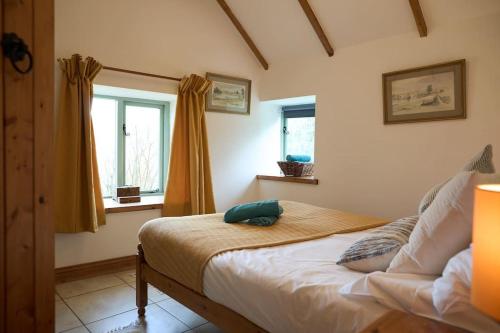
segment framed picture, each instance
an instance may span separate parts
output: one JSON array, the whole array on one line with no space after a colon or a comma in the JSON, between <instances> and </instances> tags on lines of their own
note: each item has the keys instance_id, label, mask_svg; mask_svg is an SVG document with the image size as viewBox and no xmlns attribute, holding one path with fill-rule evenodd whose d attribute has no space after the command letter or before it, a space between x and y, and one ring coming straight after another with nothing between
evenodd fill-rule
<instances>
[{"instance_id":1,"label":"framed picture","mask_svg":"<svg viewBox=\"0 0 500 333\"><path fill-rule=\"evenodd\" d=\"M210 73L206 73L206 78L212 81L212 84L207 95L206 102L206 110L208 111L232 113L250 115L251 80Z\"/></svg>"},{"instance_id":2,"label":"framed picture","mask_svg":"<svg viewBox=\"0 0 500 333\"><path fill-rule=\"evenodd\" d=\"M384 124L389 124L466 118L465 59L456 61L382 74L383 84Z\"/></svg>"}]
</instances>

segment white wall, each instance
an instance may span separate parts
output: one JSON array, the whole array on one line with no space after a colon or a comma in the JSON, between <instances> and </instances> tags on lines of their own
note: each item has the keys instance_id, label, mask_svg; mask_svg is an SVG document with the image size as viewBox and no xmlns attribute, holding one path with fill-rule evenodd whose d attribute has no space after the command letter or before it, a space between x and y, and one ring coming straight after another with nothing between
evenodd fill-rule
<instances>
[{"instance_id":1,"label":"white wall","mask_svg":"<svg viewBox=\"0 0 500 333\"><path fill-rule=\"evenodd\" d=\"M105 65L179 77L192 73L204 76L206 71L247 78L253 80L251 116L207 113L212 172L217 210L221 212L237 202L253 200L257 198L255 179L260 160L271 160L258 149L264 143L260 131L269 115L259 109L257 78L263 70L248 48L216 2L209 1L157 0L148 0L146 4L131 0L85 0L56 0L56 57L68 57L75 53L93 57ZM56 267L64 266L134 254L137 242L137 232L140 226L148 220L159 216L159 211L134 212L107 215L108 223L95 234L88 233L74 234L56 234ZM176 82L102 71L95 80L99 84L161 92L176 93Z\"/></svg>"},{"instance_id":2,"label":"white wall","mask_svg":"<svg viewBox=\"0 0 500 333\"><path fill-rule=\"evenodd\" d=\"M137 246L138 242L137 233L139 229L146 221L160 217L160 210L150 210L146 211L107 214L107 224L99 229L99 231L95 233L84 232L75 234L56 234L55 241L56 267L63 267L82 263L98 261L113 258L131 255L137 253Z\"/></svg>"},{"instance_id":3,"label":"white wall","mask_svg":"<svg viewBox=\"0 0 500 333\"><path fill-rule=\"evenodd\" d=\"M487 143L494 144L495 163L500 169L500 12L492 16L440 26L433 25L427 38L419 38L416 32L338 49L332 59L320 54L315 57L276 63L262 77L260 84L260 99L265 100L304 95L316 95L316 129L315 168L320 184L316 186L264 181L259 182L259 196L302 201L324 206L386 217L400 217L415 213L420 199L428 188L454 174L467 160ZM467 59L467 120L458 120L392 125L383 125L381 73L461 59Z\"/></svg>"}]
</instances>

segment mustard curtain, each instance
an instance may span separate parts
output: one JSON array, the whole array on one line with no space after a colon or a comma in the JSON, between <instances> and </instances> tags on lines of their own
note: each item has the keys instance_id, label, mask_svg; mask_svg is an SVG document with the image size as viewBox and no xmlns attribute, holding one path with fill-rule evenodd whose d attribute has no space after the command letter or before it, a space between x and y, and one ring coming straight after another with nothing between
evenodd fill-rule
<instances>
[{"instance_id":1,"label":"mustard curtain","mask_svg":"<svg viewBox=\"0 0 500 333\"><path fill-rule=\"evenodd\" d=\"M183 78L179 86L169 169L169 173L164 202L163 216L181 216L214 213L215 209L210 168L205 113L205 98L211 82L202 77L193 74L188 77Z\"/></svg>"},{"instance_id":2,"label":"mustard curtain","mask_svg":"<svg viewBox=\"0 0 500 333\"><path fill-rule=\"evenodd\" d=\"M55 184L55 208L56 232L72 233L85 231L96 232L99 225L105 224L105 213L98 172L93 127L90 113L93 93L92 82L103 66L90 57L84 60L80 55L74 55L69 59L58 59L62 74L60 88L59 107L56 122L56 140L55 147L56 151L55 164L56 177Z\"/></svg>"}]
</instances>

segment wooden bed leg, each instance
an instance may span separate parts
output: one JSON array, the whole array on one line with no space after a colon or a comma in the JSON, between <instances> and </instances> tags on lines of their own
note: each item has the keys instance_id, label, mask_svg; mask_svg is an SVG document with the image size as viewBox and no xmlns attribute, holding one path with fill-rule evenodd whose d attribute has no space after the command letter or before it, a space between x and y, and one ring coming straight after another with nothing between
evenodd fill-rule
<instances>
[{"instance_id":1,"label":"wooden bed leg","mask_svg":"<svg viewBox=\"0 0 500 333\"><path fill-rule=\"evenodd\" d=\"M144 254L141 243L138 246L138 251L136 259L136 305L138 308L138 313L139 317L144 317L145 313L145 308L148 302L148 294L147 283L144 278L142 266L145 262Z\"/></svg>"}]
</instances>

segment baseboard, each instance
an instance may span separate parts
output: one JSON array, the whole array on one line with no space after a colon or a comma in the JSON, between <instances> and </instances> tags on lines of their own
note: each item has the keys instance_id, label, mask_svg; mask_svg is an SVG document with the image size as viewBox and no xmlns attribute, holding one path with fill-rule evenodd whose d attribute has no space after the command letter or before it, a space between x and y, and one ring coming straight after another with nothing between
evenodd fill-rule
<instances>
[{"instance_id":1,"label":"baseboard","mask_svg":"<svg viewBox=\"0 0 500 333\"><path fill-rule=\"evenodd\" d=\"M135 268L136 258L135 254L130 256L127 256L94 262L58 268L55 269L55 279L56 283L60 283L106 274L114 273Z\"/></svg>"}]
</instances>

